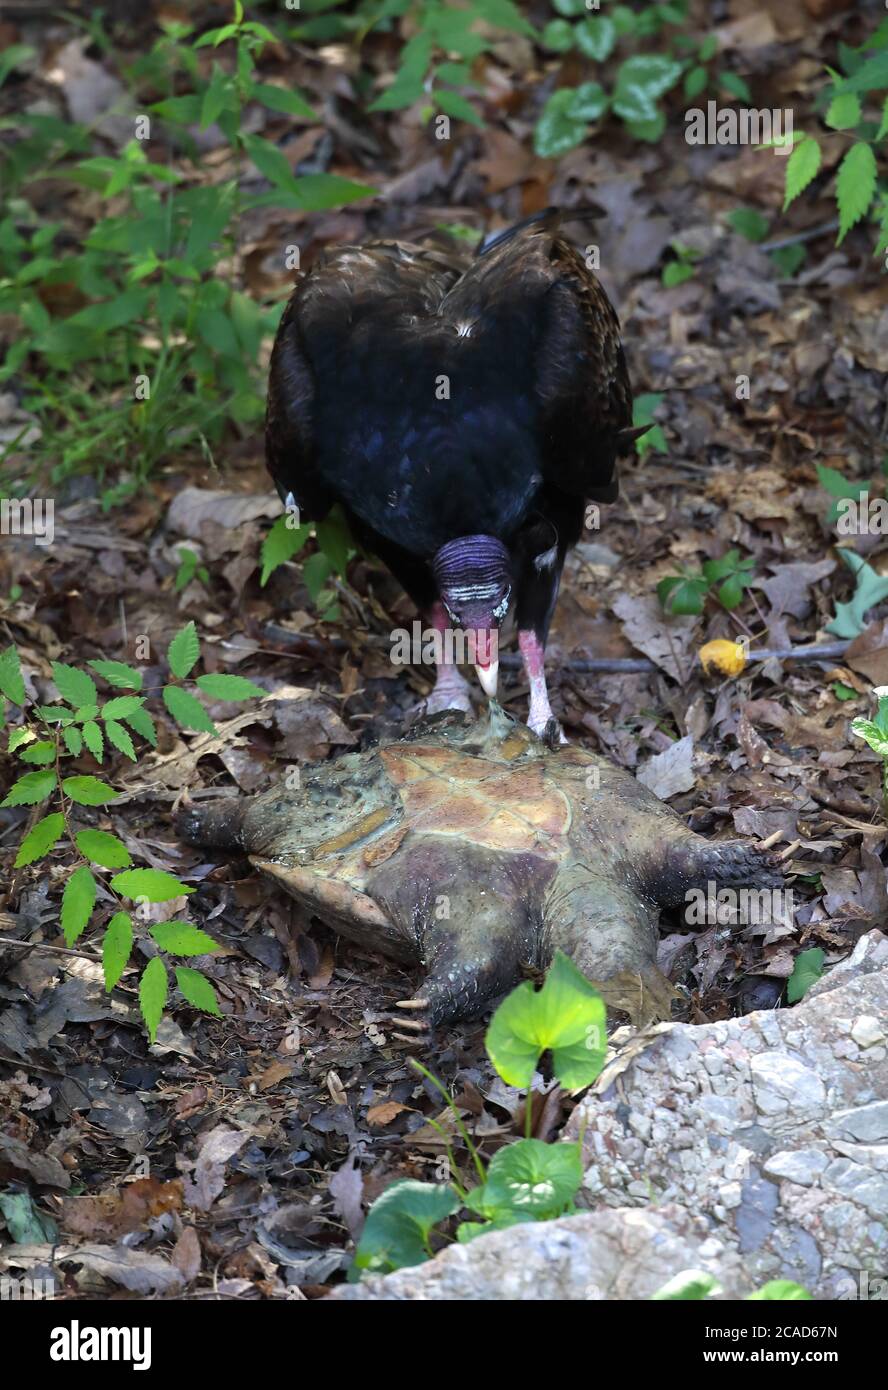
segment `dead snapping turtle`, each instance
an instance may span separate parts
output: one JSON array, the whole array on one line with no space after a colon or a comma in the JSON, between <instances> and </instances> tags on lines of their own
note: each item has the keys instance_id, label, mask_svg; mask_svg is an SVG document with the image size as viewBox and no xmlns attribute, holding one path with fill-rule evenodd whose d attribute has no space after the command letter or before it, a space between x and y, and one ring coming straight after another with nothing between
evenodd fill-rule
<instances>
[{"instance_id":1,"label":"dead snapping turtle","mask_svg":"<svg viewBox=\"0 0 888 1390\"><path fill-rule=\"evenodd\" d=\"M403 961L421 964L427 975L416 997L397 1006L406 1011L398 1024L415 1030L474 1016L521 977L522 966L543 968L559 947L598 985L608 1003L640 1022L668 1015L674 991L655 966L659 907L681 904L690 888L775 886L780 876L771 857L741 842L710 843L692 831L644 786L605 759L573 746L549 747L493 705L488 719L475 724L452 712L429 722L405 738L305 770L296 791L278 788L257 796L186 808L179 818L180 834L192 844L247 851L252 862L335 930Z\"/></svg>"}]
</instances>

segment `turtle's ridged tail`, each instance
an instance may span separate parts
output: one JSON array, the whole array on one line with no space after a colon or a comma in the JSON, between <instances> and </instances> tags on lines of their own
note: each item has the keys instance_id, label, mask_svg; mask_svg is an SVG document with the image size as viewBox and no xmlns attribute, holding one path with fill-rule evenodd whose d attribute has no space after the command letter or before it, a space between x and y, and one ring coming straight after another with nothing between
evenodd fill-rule
<instances>
[{"instance_id":1,"label":"turtle's ridged tail","mask_svg":"<svg viewBox=\"0 0 888 1390\"><path fill-rule=\"evenodd\" d=\"M696 836L682 843L670 844L661 866L648 885L658 903L665 908L682 904L690 890L704 891L713 883L719 888L751 888L760 889L779 888L784 880L781 862L778 856L741 841L710 842Z\"/></svg>"},{"instance_id":2,"label":"turtle's ridged tail","mask_svg":"<svg viewBox=\"0 0 888 1390\"><path fill-rule=\"evenodd\" d=\"M240 798L232 797L204 805L192 804L181 807L176 817L176 833L188 843L200 847L234 850L244 848L241 836L244 803Z\"/></svg>"}]
</instances>

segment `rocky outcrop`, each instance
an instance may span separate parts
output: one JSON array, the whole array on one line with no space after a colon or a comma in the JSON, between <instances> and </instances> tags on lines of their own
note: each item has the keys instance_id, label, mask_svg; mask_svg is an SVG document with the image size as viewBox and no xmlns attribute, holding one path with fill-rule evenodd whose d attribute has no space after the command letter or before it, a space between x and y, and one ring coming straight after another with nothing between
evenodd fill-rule
<instances>
[{"instance_id":1,"label":"rocky outcrop","mask_svg":"<svg viewBox=\"0 0 888 1390\"><path fill-rule=\"evenodd\" d=\"M822 979L796 1008L760 1012L705 1026L666 1025L649 1041L638 1035L607 1069L571 1119L566 1137L584 1136L585 1202L622 1208L669 1202L703 1216L727 1250L738 1254L754 1284L776 1277L794 1278L823 1298L850 1297L859 1287L888 1279L888 938L875 931L862 938L852 956Z\"/></svg>"},{"instance_id":2,"label":"rocky outcrop","mask_svg":"<svg viewBox=\"0 0 888 1390\"><path fill-rule=\"evenodd\" d=\"M726 1297L740 1297L770 1278L794 1278L822 1299L888 1297L888 938L876 930L861 939L853 953L813 988L799 1006L702 1026L667 1024L638 1035L625 1030L622 1045L571 1119L565 1138L582 1137L587 1171L581 1199L591 1210L559 1221L520 1226L447 1249L427 1264L336 1291L344 1299L576 1300L645 1298L683 1268L703 1269L717 1276Z\"/></svg>"}]
</instances>

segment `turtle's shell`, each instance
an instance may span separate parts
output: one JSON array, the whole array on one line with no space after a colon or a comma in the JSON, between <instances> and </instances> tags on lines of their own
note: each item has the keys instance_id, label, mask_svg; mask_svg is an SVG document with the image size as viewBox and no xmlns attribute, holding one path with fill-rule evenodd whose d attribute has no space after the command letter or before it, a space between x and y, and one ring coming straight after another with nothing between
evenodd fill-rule
<instances>
[{"instance_id":1,"label":"turtle's shell","mask_svg":"<svg viewBox=\"0 0 888 1390\"><path fill-rule=\"evenodd\" d=\"M547 857L562 857L571 820L571 806L565 794L546 777L543 763L539 759L520 767L510 767L450 748L433 745L393 745L382 749L380 754L391 782L397 787L408 825L415 833L453 836L493 850L534 852Z\"/></svg>"}]
</instances>

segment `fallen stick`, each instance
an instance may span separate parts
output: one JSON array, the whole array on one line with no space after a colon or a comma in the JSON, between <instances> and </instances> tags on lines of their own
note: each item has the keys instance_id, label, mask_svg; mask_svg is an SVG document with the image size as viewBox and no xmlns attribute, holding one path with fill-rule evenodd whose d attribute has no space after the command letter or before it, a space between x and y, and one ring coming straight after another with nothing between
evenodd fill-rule
<instances>
[{"instance_id":1,"label":"fallen stick","mask_svg":"<svg viewBox=\"0 0 888 1390\"><path fill-rule=\"evenodd\" d=\"M318 639L295 633L276 624L264 624L262 630L269 639L289 648L291 654L321 661L332 652L343 652L349 650L348 644L339 638ZM842 657L850 644L847 640L823 645L753 649L748 652L748 662L762 662L770 659L798 661L804 663L835 660ZM650 659L642 658L568 658L561 663L561 670L581 674L638 674L654 672L659 669ZM500 666L505 669L520 669L521 658L519 653L503 653L500 658ZM388 640L371 633L366 641L369 646L378 649L388 645Z\"/></svg>"}]
</instances>

